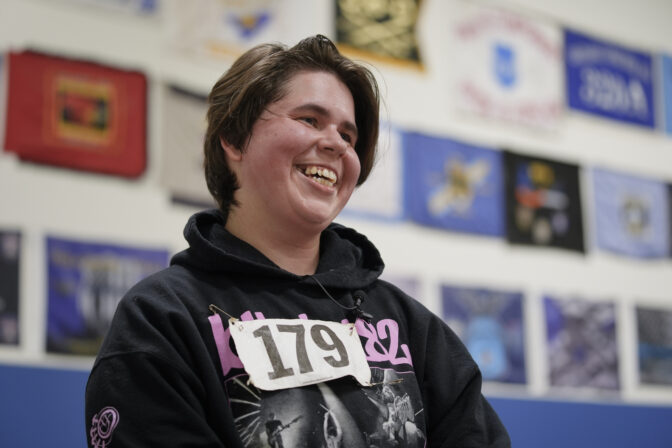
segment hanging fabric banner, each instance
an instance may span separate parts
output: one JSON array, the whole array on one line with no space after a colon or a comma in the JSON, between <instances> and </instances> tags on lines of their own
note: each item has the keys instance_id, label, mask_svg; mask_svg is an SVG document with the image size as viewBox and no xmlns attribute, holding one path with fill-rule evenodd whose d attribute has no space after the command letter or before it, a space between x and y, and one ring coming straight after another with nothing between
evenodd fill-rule
<instances>
[{"instance_id":1,"label":"hanging fabric banner","mask_svg":"<svg viewBox=\"0 0 672 448\"><path fill-rule=\"evenodd\" d=\"M47 352L92 356L96 354L109 327L118 302L129 289L139 281L151 274L167 266L169 255L166 250L152 249L70 240L52 237L46 238L48 310L47 315Z\"/></svg>"},{"instance_id":2,"label":"hanging fabric banner","mask_svg":"<svg viewBox=\"0 0 672 448\"><path fill-rule=\"evenodd\" d=\"M565 29L565 60L567 91L567 101L570 108L612 119L651 128L655 127L655 112L652 58L651 54L595 39L589 36Z\"/></svg>"},{"instance_id":3,"label":"hanging fabric banner","mask_svg":"<svg viewBox=\"0 0 672 448\"><path fill-rule=\"evenodd\" d=\"M146 16L155 15L159 10L161 6L162 0L58 0L63 3L70 3L78 5L95 7L100 8L106 11L120 12L122 13Z\"/></svg>"},{"instance_id":4,"label":"hanging fabric banner","mask_svg":"<svg viewBox=\"0 0 672 448\"><path fill-rule=\"evenodd\" d=\"M457 2L451 28L451 39L448 45L454 100L459 111L545 130L557 129L563 110L562 41L560 28L554 24L532 19L509 11L468 2Z\"/></svg>"},{"instance_id":5,"label":"hanging fabric banner","mask_svg":"<svg viewBox=\"0 0 672 448\"><path fill-rule=\"evenodd\" d=\"M418 133L405 133L404 138L404 166L405 206L407 218L422 224L447 230L467 232L490 236L502 236L504 232L503 183L500 152L448 139L425 135Z\"/></svg>"},{"instance_id":6,"label":"hanging fabric banner","mask_svg":"<svg viewBox=\"0 0 672 448\"><path fill-rule=\"evenodd\" d=\"M506 150L504 154L506 178L506 205L507 237L509 242L518 244L562 248L580 252L584 252L583 220L579 186L579 169L577 165L517 154Z\"/></svg>"},{"instance_id":7,"label":"hanging fabric banner","mask_svg":"<svg viewBox=\"0 0 672 448\"><path fill-rule=\"evenodd\" d=\"M62 58L34 52L27 51L9 54L9 83L5 143L6 150L14 152L23 160L128 177L136 177L144 172L146 165L146 113L147 103L146 78L142 73L122 70L90 62Z\"/></svg>"},{"instance_id":8,"label":"hanging fabric banner","mask_svg":"<svg viewBox=\"0 0 672 448\"><path fill-rule=\"evenodd\" d=\"M668 55L661 55L660 63L662 71L661 80L663 100L663 106L664 126L666 133L672 135L672 57Z\"/></svg>"},{"instance_id":9,"label":"hanging fabric banner","mask_svg":"<svg viewBox=\"0 0 672 448\"><path fill-rule=\"evenodd\" d=\"M402 219L403 215L402 164L401 131L389 123L381 123L379 134L377 159L371 172L365 183L356 188L342 214L381 220L388 220L393 221Z\"/></svg>"},{"instance_id":10,"label":"hanging fabric banner","mask_svg":"<svg viewBox=\"0 0 672 448\"><path fill-rule=\"evenodd\" d=\"M203 143L207 125L206 119L207 107L205 96L174 86L163 86L163 92L164 96L162 122L162 143L161 147L163 151L160 177L162 186L168 190L173 200L205 207L211 207L215 205L206 184L203 165L204 153Z\"/></svg>"},{"instance_id":11,"label":"hanging fabric banner","mask_svg":"<svg viewBox=\"0 0 672 448\"><path fill-rule=\"evenodd\" d=\"M592 186L594 197L596 244L600 249L639 258L661 258L669 255L670 223L668 193L667 186L663 182L610 171L604 169L594 168L592 172Z\"/></svg>"},{"instance_id":12,"label":"hanging fabric banner","mask_svg":"<svg viewBox=\"0 0 672 448\"><path fill-rule=\"evenodd\" d=\"M547 352L549 367L550 385L554 387L590 388L597 389L616 390L620 389L616 318L615 306L612 302L593 301L577 298L546 296L544 300L547 340Z\"/></svg>"},{"instance_id":13,"label":"hanging fabric banner","mask_svg":"<svg viewBox=\"0 0 672 448\"><path fill-rule=\"evenodd\" d=\"M208 57L237 56L255 45L268 42L284 42L288 26L285 18L281 13L291 7L283 0L194 0L187 2L179 1L166 4L167 30L171 47L184 52L198 54Z\"/></svg>"},{"instance_id":14,"label":"hanging fabric banner","mask_svg":"<svg viewBox=\"0 0 672 448\"><path fill-rule=\"evenodd\" d=\"M647 385L672 385L672 309L643 306L636 306L637 328L637 340L639 364L639 383Z\"/></svg>"},{"instance_id":15,"label":"hanging fabric banner","mask_svg":"<svg viewBox=\"0 0 672 448\"><path fill-rule=\"evenodd\" d=\"M500 291L482 288L471 288L442 285L443 318L464 343L481 370L484 380L508 383L526 383L524 331L522 300L522 293Z\"/></svg>"},{"instance_id":16,"label":"hanging fabric banner","mask_svg":"<svg viewBox=\"0 0 672 448\"><path fill-rule=\"evenodd\" d=\"M338 44L344 51L387 62L409 64L420 67L422 63L416 33L421 0L395 0L387 1L383 6L379 2L367 0L334 0L336 24L336 40Z\"/></svg>"},{"instance_id":17,"label":"hanging fabric banner","mask_svg":"<svg viewBox=\"0 0 672 448\"><path fill-rule=\"evenodd\" d=\"M21 251L21 236L20 232L12 230L0 230L0 344L6 344L17 345L19 341L19 302L20 284L19 280Z\"/></svg>"}]
</instances>

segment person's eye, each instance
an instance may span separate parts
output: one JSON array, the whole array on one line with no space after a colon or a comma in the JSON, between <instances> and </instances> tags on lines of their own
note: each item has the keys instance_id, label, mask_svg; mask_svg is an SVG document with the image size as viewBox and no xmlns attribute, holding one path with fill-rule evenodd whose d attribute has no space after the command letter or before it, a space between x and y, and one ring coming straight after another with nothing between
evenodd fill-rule
<instances>
[{"instance_id":1,"label":"person's eye","mask_svg":"<svg viewBox=\"0 0 672 448\"><path fill-rule=\"evenodd\" d=\"M299 117L299 121L302 121L312 126L316 126L317 124L317 119L313 117Z\"/></svg>"},{"instance_id":2,"label":"person's eye","mask_svg":"<svg viewBox=\"0 0 672 448\"><path fill-rule=\"evenodd\" d=\"M352 145L353 141L353 139L351 135L347 133L340 133L341 136L344 141Z\"/></svg>"}]
</instances>

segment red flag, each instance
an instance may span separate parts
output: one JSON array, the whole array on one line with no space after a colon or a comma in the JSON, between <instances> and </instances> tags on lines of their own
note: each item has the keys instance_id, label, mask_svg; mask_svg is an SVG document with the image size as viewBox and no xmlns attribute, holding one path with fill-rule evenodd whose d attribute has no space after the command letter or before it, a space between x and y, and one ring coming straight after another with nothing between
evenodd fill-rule
<instances>
[{"instance_id":1,"label":"red flag","mask_svg":"<svg viewBox=\"0 0 672 448\"><path fill-rule=\"evenodd\" d=\"M15 152L21 159L78 169L130 177L140 176L146 167L146 77L140 72L121 70L89 62L61 58L30 51L9 53L9 86L5 146L7 151Z\"/></svg>"}]
</instances>

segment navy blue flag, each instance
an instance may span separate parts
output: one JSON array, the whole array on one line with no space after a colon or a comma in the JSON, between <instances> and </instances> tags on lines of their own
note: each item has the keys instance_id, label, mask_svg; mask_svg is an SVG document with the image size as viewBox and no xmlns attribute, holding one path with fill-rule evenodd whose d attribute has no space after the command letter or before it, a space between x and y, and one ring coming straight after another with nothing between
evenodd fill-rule
<instances>
[{"instance_id":1,"label":"navy blue flag","mask_svg":"<svg viewBox=\"0 0 672 448\"><path fill-rule=\"evenodd\" d=\"M584 251L582 212L579 189L579 166L535 157L526 156L506 151L504 156L506 171L506 198L507 240L512 243L562 248L582 252Z\"/></svg>"},{"instance_id":2,"label":"navy blue flag","mask_svg":"<svg viewBox=\"0 0 672 448\"><path fill-rule=\"evenodd\" d=\"M481 370L484 380L511 383L525 383L526 379L522 293L501 291L479 288L467 288L442 285L443 318L464 343Z\"/></svg>"},{"instance_id":3,"label":"navy blue flag","mask_svg":"<svg viewBox=\"0 0 672 448\"><path fill-rule=\"evenodd\" d=\"M46 243L48 270L48 307L47 330L47 351L52 352L90 356L96 354L107 331L119 300L134 284L151 274L167 266L169 255L167 250L148 249L77 241L48 237Z\"/></svg>"},{"instance_id":4,"label":"navy blue flag","mask_svg":"<svg viewBox=\"0 0 672 448\"><path fill-rule=\"evenodd\" d=\"M620 121L639 125L651 128L655 127L655 115L652 55L609 43L569 30L565 30L565 53L567 97L569 107L578 110Z\"/></svg>"},{"instance_id":5,"label":"navy blue flag","mask_svg":"<svg viewBox=\"0 0 672 448\"><path fill-rule=\"evenodd\" d=\"M18 231L2 230L0 233L0 344L11 344L15 345L19 343L19 278L21 243L21 236Z\"/></svg>"},{"instance_id":6,"label":"navy blue flag","mask_svg":"<svg viewBox=\"0 0 672 448\"><path fill-rule=\"evenodd\" d=\"M672 310L639 306L636 308L639 367L639 380L641 384L664 385L672 385Z\"/></svg>"},{"instance_id":7,"label":"navy blue flag","mask_svg":"<svg viewBox=\"0 0 672 448\"><path fill-rule=\"evenodd\" d=\"M670 226L669 203L667 186L662 182L609 171L595 167L592 172L595 212L595 227L597 248L634 257L647 258L657 258L666 257L669 253Z\"/></svg>"},{"instance_id":8,"label":"navy blue flag","mask_svg":"<svg viewBox=\"0 0 672 448\"><path fill-rule=\"evenodd\" d=\"M664 120L666 132L672 135L672 57L663 54L661 57L662 77L661 75L662 82L663 98L664 107L663 108L665 116Z\"/></svg>"},{"instance_id":9,"label":"navy blue flag","mask_svg":"<svg viewBox=\"0 0 672 448\"><path fill-rule=\"evenodd\" d=\"M551 386L564 387L585 387L610 390L616 390L620 388L619 373L618 348L616 338L616 324L615 305L610 302L593 302L578 298L545 297L544 302L547 336L547 344L550 381Z\"/></svg>"},{"instance_id":10,"label":"navy blue flag","mask_svg":"<svg viewBox=\"0 0 672 448\"><path fill-rule=\"evenodd\" d=\"M503 185L500 152L443 138L434 137L416 133L406 133L404 137L404 158L405 210L409 219L425 225L449 230L466 232L492 236L503 236L504 230Z\"/></svg>"}]
</instances>

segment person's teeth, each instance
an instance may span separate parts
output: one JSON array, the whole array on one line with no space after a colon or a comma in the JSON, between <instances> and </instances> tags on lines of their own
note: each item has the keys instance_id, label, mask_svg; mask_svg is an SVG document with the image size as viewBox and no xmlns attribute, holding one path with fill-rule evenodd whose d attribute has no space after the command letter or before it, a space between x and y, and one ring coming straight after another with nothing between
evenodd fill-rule
<instances>
[{"instance_id":1,"label":"person's teeth","mask_svg":"<svg viewBox=\"0 0 672 448\"><path fill-rule=\"evenodd\" d=\"M336 173L326 168L319 168L315 166L305 167L304 171L305 175L310 176L314 180L322 184L331 186L335 183L337 178Z\"/></svg>"}]
</instances>

